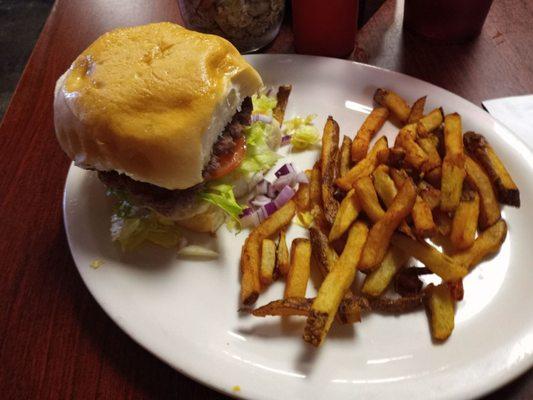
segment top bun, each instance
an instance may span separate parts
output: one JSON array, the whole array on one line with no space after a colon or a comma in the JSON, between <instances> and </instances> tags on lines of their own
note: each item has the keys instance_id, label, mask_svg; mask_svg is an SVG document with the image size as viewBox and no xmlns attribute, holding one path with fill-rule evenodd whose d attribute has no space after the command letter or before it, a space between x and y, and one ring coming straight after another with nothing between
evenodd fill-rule
<instances>
[{"instance_id":1,"label":"top bun","mask_svg":"<svg viewBox=\"0 0 533 400\"><path fill-rule=\"evenodd\" d=\"M56 84L54 107L54 119L57 138L64 151L81 167L103 170L114 170L135 179L169 189L183 189L191 187L203 181L202 172L209 159L214 142L240 106L242 100L258 91L262 85L261 77L228 41L220 37L191 31L172 23L156 23L142 26L114 30L101 36L81 54Z\"/></svg>"}]
</instances>

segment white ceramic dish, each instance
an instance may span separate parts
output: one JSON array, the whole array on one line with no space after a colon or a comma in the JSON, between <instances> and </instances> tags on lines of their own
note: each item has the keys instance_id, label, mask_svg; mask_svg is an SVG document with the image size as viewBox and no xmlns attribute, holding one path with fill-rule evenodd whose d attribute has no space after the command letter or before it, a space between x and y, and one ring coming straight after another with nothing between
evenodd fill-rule
<instances>
[{"instance_id":1,"label":"white ceramic dish","mask_svg":"<svg viewBox=\"0 0 533 400\"><path fill-rule=\"evenodd\" d=\"M287 115L317 113L317 125L321 128L328 114L332 114L341 126L341 133L353 136L372 105L372 94L376 87L392 88L410 101L428 94L428 108L443 106L445 111L461 113L465 130L470 129L484 133L510 170L521 190L522 205L520 209L504 207L503 214L509 225L508 237L498 255L480 265L465 280L465 298L458 306L455 331L445 344L432 343L425 314L422 310L398 317L372 314L355 326L334 328L322 348L314 349L301 342L302 323L296 320L282 325L278 319L254 319L238 314L240 248L247 233L235 235L222 228L215 239L197 236L192 240L207 243L220 252L220 259L211 261L178 260L173 252L150 247L125 255L108 240L110 205L95 174L72 167L67 178L64 201L64 219L71 251L82 278L97 301L116 323L140 344L179 371L209 386L232 395L258 399L345 399L349 398L440 399L469 398L487 393L517 376L533 365L533 277L530 222L533 218L532 154L523 143L481 109L450 92L405 75L342 60L291 55L256 55L247 57L261 73L267 85L293 84ZM310 167L316 158L316 152L310 151L286 157L301 169ZM284 287L278 282L259 298L258 305L280 297ZM397 130L387 122L383 130L391 139ZM96 270L89 266L94 259L104 260L104 265ZM296 228L289 233L294 236L302 233ZM308 288L308 296L314 295L314 288Z\"/></svg>"}]
</instances>

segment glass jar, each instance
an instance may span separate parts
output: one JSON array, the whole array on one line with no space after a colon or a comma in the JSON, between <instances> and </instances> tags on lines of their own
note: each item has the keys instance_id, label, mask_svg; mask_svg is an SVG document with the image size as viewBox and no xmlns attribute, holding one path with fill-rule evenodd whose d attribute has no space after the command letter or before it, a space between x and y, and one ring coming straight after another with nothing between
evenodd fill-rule
<instances>
[{"instance_id":1,"label":"glass jar","mask_svg":"<svg viewBox=\"0 0 533 400\"><path fill-rule=\"evenodd\" d=\"M240 52L245 53L255 51L267 45L275 38L279 31L283 18L285 0L178 0L182 17L187 28L205 33L215 34L224 37L234 44Z\"/></svg>"}]
</instances>

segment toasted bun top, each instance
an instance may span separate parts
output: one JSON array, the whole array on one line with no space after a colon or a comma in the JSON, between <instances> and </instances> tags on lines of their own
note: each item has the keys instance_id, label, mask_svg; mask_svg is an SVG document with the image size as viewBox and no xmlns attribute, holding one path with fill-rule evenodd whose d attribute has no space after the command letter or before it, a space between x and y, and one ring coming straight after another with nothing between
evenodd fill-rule
<instances>
[{"instance_id":1,"label":"toasted bun top","mask_svg":"<svg viewBox=\"0 0 533 400\"><path fill-rule=\"evenodd\" d=\"M238 108L244 98L257 92L262 85L260 76L228 41L217 36L198 33L170 23L158 23L115 30L101 36L76 59L70 68L57 82L54 105L56 135L63 149L79 166L101 170L116 170L136 180L147 182L169 189L185 189L203 181L202 170L209 160L211 149L216 139Z\"/></svg>"}]
</instances>

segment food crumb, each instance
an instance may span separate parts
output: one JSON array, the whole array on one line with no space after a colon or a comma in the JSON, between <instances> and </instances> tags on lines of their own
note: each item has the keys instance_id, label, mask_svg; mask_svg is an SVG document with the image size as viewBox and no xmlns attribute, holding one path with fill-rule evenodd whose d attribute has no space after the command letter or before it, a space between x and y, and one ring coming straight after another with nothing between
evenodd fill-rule
<instances>
[{"instance_id":1,"label":"food crumb","mask_svg":"<svg viewBox=\"0 0 533 400\"><path fill-rule=\"evenodd\" d=\"M232 387L232 391L235 392L240 392L241 390L240 386L236 385Z\"/></svg>"},{"instance_id":2,"label":"food crumb","mask_svg":"<svg viewBox=\"0 0 533 400\"><path fill-rule=\"evenodd\" d=\"M98 269L100 267L104 264L103 260L99 259L95 259L90 263L90 267L94 269Z\"/></svg>"}]
</instances>

